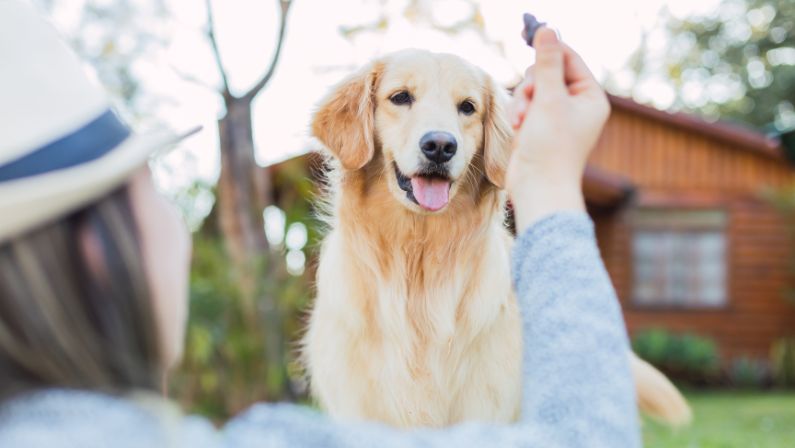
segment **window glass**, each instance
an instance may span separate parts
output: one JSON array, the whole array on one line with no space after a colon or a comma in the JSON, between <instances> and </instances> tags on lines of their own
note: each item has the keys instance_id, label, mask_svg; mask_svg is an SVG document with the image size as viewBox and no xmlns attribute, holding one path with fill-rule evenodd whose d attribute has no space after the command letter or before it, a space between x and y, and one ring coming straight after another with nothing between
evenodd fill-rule
<instances>
[{"instance_id":1,"label":"window glass","mask_svg":"<svg viewBox=\"0 0 795 448\"><path fill-rule=\"evenodd\" d=\"M633 215L632 258L633 266L633 299L638 305L688 307L719 307L727 302L726 281L726 239L724 230L726 219L724 212L713 210L703 211L654 209L636 211Z\"/></svg>"}]
</instances>

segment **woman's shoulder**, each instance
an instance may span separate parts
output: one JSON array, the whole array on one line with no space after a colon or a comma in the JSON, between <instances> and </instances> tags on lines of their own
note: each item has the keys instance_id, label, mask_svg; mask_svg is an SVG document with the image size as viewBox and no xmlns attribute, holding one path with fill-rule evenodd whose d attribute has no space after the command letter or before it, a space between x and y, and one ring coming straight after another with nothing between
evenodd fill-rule
<instances>
[{"instance_id":1,"label":"woman's shoulder","mask_svg":"<svg viewBox=\"0 0 795 448\"><path fill-rule=\"evenodd\" d=\"M137 397L130 399L85 391L53 389L35 392L15 398L0 405L0 446L9 448L18 447L132 447L185 446L208 447L217 445L217 435L211 423L198 417L184 417L164 400Z\"/></svg>"},{"instance_id":2,"label":"woman's shoulder","mask_svg":"<svg viewBox=\"0 0 795 448\"><path fill-rule=\"evenodd\" d=\"M264 403L256 404L231 420L218 432L207 419L195 416L184 416L176 405L151 394L136 394L120 397L85 391L49 389L18 397L0 405L0 447L5 448L70 448L119 447L123 448L154 447L189 447L193 448L236 447L356 446L362 443L350 434L351 425L341 427L333 424L319 412L308 407L282 403L276 404ZM357 435L370 434L373 424L358 430ZM380 440L384 446L394 446L376 437L369 440Z\"/></svg>"}]
</instances>

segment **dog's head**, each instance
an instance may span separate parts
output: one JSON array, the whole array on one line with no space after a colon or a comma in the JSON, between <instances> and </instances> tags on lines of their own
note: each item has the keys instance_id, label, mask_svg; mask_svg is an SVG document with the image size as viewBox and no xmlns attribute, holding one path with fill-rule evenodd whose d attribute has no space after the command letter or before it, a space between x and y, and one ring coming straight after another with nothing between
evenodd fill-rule
<instances>
[{"instance_id":1,"label":"dog's head","mask_svg":"<svg viewBox=\"0 0 795 448\"><path fill-rule=\"evenodd\" d=\"M492 79L481 70L453 55L432 53L418 50L404 50L375 61L339 84L322 103L312 122L313 133L339 160L344 171L362 170L370 163L378 163L380 172L385 174L389 189L396 199L413 211L427 213L442 212L467 183L485 181L502 188L506 166L509 158L511 131L503 109L505 93L499 90Z\"/></svg>"}]
</instances>

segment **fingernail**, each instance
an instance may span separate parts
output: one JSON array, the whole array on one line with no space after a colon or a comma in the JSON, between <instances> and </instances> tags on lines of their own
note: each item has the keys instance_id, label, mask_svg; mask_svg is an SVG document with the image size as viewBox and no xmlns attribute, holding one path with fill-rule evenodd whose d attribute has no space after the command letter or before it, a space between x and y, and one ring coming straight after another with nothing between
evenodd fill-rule
<instances>
[{"instance_id":1,"label":"fingernail","mask_svg":"<svg viewBox=\"0 0 795 448\"><path fill-rule=\"evenodd\" d=\"M530 93L533 91L534 85L531 81L530 83L526 84L524 88L523 87L523 92L526 96L531 94Z\"/></svg>"},{"instance_id":2,"label":"fingernail","mask_svg":"<svg viewBox=\"0 0 795 448\"><path fill-rule=\"evenodd\" d=\"M534 44L537 48L538 45L546 45L555 44L559 42L559 35L558 31L553 28L548 27L544 27L537 32L535 37Z\"/></svg>"},{"instance_id":3,"label":"fingernail","mask_svg":"<svg viewBox=\"0 0 795 448\"><path fill-rule=\"evenodd\" d=\"M524 119L525 114L521 112L519 113L514 115L512 122L512 126L514 129L518 129L521 125Z\"/></svg>"}]
</instances>

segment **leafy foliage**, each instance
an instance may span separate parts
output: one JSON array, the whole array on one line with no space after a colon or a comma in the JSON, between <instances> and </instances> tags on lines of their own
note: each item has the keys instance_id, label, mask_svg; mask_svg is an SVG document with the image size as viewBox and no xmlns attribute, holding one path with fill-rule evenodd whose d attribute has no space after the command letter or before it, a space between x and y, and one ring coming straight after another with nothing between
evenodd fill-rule
<instances>
[{"instance_id":1,"label":"leafy foliage","mask_svg":"<svg viewBox=\"0 0 795 448\"><path fill-rule=\"evenodd\" d=\"M789 234L790 241L795 241L795 184L784 188L774 189L766 189L762 191L762 197L770 203L779 213L784 222L786 223ZM795 307L795 289L791 286L782 291L782 295L785 300ZM790 275L795 275L795 259L789 260L789 271Z\"/></svg>"},{"instance_id":2,"label":"leafy foliage","mask_svg":"<svg viewBox=\"0 0 795 448\"><path fill-rule=\"evenodd\" d=\"M660 74L670 83L676 96L674 106L699 112L714 118L728 119L746 123L761 129L767 128L773 123L780 132L795 126L795 3L790 0L724 0L709 16L693 17L681 20L669 16L666 26L670 42L662 55L652 53L645 44L634 57L634 65L639 79Z\"/></svg>"},{"instance_id":3,"label":"leafy foliage","mask_svg":"<svg viewBox=\"0 0 795 448\"><path fill-rule=\"evenodd\" d=\"M190 316L183 365L171 376L172 396L181 402L185 409L222 421L256 402L282 398L306 400L306 386L298 358L297 344L304 326L304 313L309 305L311 294L312 262L320 236L320 223L312 217L315 188L306 167L301 160L292 160L279 165L279 170L270 170L276 190L275 204L282 210L282 220L277 222L282 241L271 241L271 253L258 262L272 264L261 269L269 275L260 282L262 290L252 307L241 295L236 274L230 265L222 240L214 233L195 231L190 296ZM283 363L289 367L285 370L270 366L263 354L269 342L265 326L278 325L284 340L291 341L292 346L283 352ZM302 273L287 270L284 257L295 250L306 253L306 268ZM284 237L298 222L307 229L306 243L300 248ZM276 298L279 320L274 322L266 319L264 297ZM193 191L204 195L206 187L197 186ZM181 201L190 202L187 194ZM265 221L271 228L275 224Z\"/></svg>"},{"instance_id":4,"label":"leafy foliage","mask_svg":"<svg viewBox=\"0 0 795 448\"><path fill-rule=\"evenodd\" d=\"M85 0L82 6L69 2L57 0L35 0L36 5L58 17L71 17L56 24L67 37L74 50L94 68L99 79L114 101L114 108L123 114L126 120L145 123L152 118L152 108L162 102L162 98L152 94L141 83L137 70L144 59L148 59L151 64L154 55L160 55L171 33L169 12L164 0L142 0L135 2L111 2L99 0Z\"/></svg>"},{"instance_id":5,"label":"leafy foliage","mask_svg":"<svg viewBox=\"0 0 795 448\"><path fill-rule=\"evenodd\" d=\"M253 316L242 299L234 273L230 269L221 240L200 236L194 242L194 253L191 277L190 318L183 364L173 377L174 396L187 408L222 421L257 401L265 401L281 394L281 390L286 387L302 392L300 371L296 368L295 353L286 352L284 363L294 367L288 370L292 375L288 378L282 377L282 370L270 368L263 353L268 342L264 329L265 325L280 325L282 332L296 340L301 324L300 316L309 299L306 276L293 277L280 270L264 285L277 300L283 316L282 322L266 322L262 317L261 301L255 303Z\"/></svg>"},{"instance_id":6,"label":"leafy foliage","mask_svg":"<svg viewBox=\"0 0 795 448\"><path fill-rule=\"evenodd\" d=\"M640 357L659 368L676 379L682 380L696 384L714 383L719 378L719 354L715 343L710 339L692 334L674 334L662 329L651 329L638 333L632 340L633 351Z\"/></svg>"},{"instance_id":7,"label":"leafy foliage","mask_svg":"<svg viewBox=\"0 0 795 448\"><path fill-rule=\"evenodd\" d=\"M782 338L775 342L771 348L771 362L774 379L777 385L784 387L791 387L795 386L795 337L789 337L787 338Z\"/></svg>"},{"instance_id":8,"label":"leafy foliage","mask_svg":"<svg viewBox=\"0 0 795 448\"><path fill-rule=\"evenodd\" d=\"M741 357L736 359L732 360L727 372L729 383L736 388L747 388L757 389L766 386L770 383L770 372L769 363L765 360L745 357Z\"/></svg>"}]
</instances>

